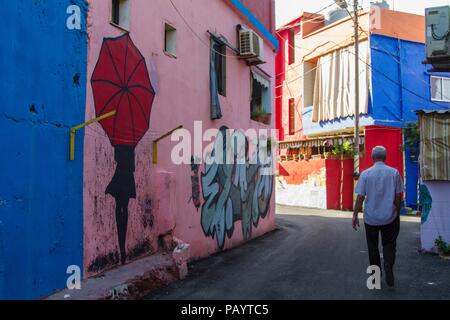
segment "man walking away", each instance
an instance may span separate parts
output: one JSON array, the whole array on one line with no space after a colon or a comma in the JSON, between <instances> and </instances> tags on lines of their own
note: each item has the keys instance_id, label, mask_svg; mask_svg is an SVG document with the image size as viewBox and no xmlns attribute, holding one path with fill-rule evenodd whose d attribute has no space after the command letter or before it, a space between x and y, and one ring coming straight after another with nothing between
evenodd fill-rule
<instances>
[{"instance_id":1,"label":"man walking away","mask_svg":"<svg viewBox=\"0 0 450 320\"><path fill-rule=\"evenodd\" d=\"M381 261L378 247L379 239L379 233L381 232L383 251L385 277L388 287L394 287L394 277L393 268L395 263L396 247L396 241L399 234L400 226L400 213L402 196L404 189L402 178L397 170L384 164L387 154L386 149L380 145L372 149L372 156L374 165L362 173L357 184L356 189L357 198L355 204L352 225L356 231L359 225L358 213L362 211L362 207L365 200L364 214L364 218L370 265L376 265L381 269Z\"/></svg>"}]
</instances>

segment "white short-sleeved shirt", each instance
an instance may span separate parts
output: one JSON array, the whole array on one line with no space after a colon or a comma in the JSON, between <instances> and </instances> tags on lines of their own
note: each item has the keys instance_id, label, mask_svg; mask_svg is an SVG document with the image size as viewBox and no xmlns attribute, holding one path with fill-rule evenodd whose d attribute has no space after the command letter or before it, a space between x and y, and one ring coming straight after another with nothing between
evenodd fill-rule
<instances>
[{"instance_id":1,"label":"white short-sleeved shirt","mask_svg":"<svg viewBox=\"0 0 450 320\"><path fill-rule=\"evenodd\" d=\"M386 165L382 162L376 162L372 167L362 172L360 176L355 190L356 194L366 197L364 211L364 222L369 225L379 226L388 224L394 221L397 215L397 211L394 203L396 194L404 193L404 187L402 179L399 172L395 169Z\"/></svg>"}]
</instances>

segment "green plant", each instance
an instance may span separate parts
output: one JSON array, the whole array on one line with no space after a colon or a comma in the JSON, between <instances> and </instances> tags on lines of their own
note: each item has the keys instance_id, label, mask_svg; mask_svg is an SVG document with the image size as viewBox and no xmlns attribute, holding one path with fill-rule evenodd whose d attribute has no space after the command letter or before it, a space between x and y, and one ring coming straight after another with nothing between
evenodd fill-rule
<instances>
[{"instance_id":1,"label":"green plant","mask_svg":"<svg viewBox=\"0 0 450 320\"><path fill-rule=\"evenodd\" d=\"M339 144L334 146L332 151L333 155L351 155L353 150L353 145L348 141L347 141L342 144Z\"/></svg>"},{"instance_id":2,"label":"green plant","mask_svg":"<svg viewBox=\"0 0 450 320\"><path fill-rule=\"evenodd\" d=\"M251 112L251 119L257 121L261 122L265 124L269 124L271 119L271 113L269 113L259 109L258 109Z\"/></svg>"},{"instance_id":3,"label":"green plant","mask_svg":"<svg viewBox=\"0 0 450 320\"><path fill-rule=\"evenodd\" d=\"M411 122L413 123L410 123L404 128L405 142L406 147L411 148L416 147L420 142L420 132L418 126L416 122Z\"/></svg>"},{"instance_id":4,"label":"green plant","mask_svg":"<svg viewBox=\"0 0 450 320\"><path fill-rule=\"evenodd\" d=\"M439 238L435 240L435 243L439 250L441 252L445 254L450 254L450 244L447 244L442 238L442 236L439 236Z\"/></svg>"},{"instance_id":5,"label":"green plant","mask_svg":"<svg viewBox=\"0 0 450 320\"><path fill-rule=\"evenodd\" d=\"M253 119L253 117L255 118L263 116L271 115L271 114L259 109L257 109L251 112L251 116Z\"/></svg>"}]
</instances>

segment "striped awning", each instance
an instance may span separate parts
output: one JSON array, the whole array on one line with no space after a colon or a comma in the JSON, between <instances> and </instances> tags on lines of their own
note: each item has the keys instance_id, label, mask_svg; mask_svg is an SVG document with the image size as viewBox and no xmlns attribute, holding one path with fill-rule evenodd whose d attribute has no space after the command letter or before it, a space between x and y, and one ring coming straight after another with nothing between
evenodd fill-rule
<instances>
[{"instance_id":1,"label":"striped awning","mask_svg":"<svg viewBox=\"0 0 450 320\"><path fill-rule=\"evenodd\" d=\"M259 83L262 86L267 89L271 88L270 87L270 81L262 75L253 69L252 68L252 73L253 79Z\"/></svg>"},{"instance_id":2,"label":"striped awning","mask_svg":"<svg viewBox=\"0 0 450 320\"><path fill-rule=\"evenodd\" d=\"M354 136L347 135L345 136L325 137L305 139L305 140L284 141L279 143L279 149L292 149L310 147L320 147L340 145L347 141L353 144L354 142ZM364 139L360 139L360 145L364 145ZM364 138L364 135L360 135L360 138Z\"/></svg>"},{"instance_id":3,"label":"striped awning","mask_svg":"<svg viewBox=\"0 0 450 320\"><path fill-rule=\"evenodd\" d=\"M450 181L450 111L419 111L420 142L421 171L423 180L427 181L434 180L439 180Z\"/></svg>"}]
</instances>

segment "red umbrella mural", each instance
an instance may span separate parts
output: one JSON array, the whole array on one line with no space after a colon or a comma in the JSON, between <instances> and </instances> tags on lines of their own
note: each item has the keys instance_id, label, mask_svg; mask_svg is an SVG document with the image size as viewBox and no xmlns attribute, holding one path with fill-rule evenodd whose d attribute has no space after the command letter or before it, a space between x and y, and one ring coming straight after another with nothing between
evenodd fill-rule
<instances>
[{"instance_id":1,"label":"red umbrella mural","mask_svg":"<svg viewBox=\"0 0 450 320\"><path fill-rule=\"evenodd\" d=\"M150 116L155 93L151 83L145 59L127 33L117 38L104 38L98 61L91 78L96 113L97 117L110 113L115 112L114 116L101 120L100 123L109 138L111 143L115 150L116 171L106 190L106 194L113 196L116 202L116 220L121 261L124 265L126 258L126 237L128 221L128 206L129 200L136 197L136 192L134 176L135 166L135 155L134 151L136 146L149 129Z\"/></svg>"}]
</instances>

